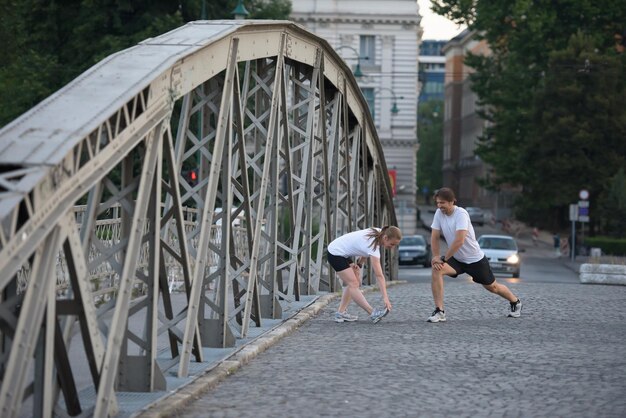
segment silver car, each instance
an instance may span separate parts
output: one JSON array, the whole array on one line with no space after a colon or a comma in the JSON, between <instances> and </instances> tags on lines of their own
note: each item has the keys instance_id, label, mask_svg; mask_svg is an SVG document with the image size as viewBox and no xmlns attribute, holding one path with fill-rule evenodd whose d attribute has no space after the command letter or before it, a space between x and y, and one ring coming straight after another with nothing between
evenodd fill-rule
<instances>
[{"instance_id":1,"label":"silver car","mask_svg":"<svg viewBox=\"0 0 626 418\"><path fill-rule=\"evenodd\" d=\"M483 235L478 238L478 243L485 254L494 273L500 273L511 274L515 277L519 277L521 268L521 258L519 254L525 250L519 249L514 238L506 235Z\"/></svg>"},{"instance_id":2,"label":"silver car","mask_svg":"<svg viewBox=\"0 0 626 418\"><path fill-rule=\"evenodd\" d=\"M477 207L467 207L465 208L468 213L470 217L471 222L480 226L483 226L485 222L485 214L483 210L481 208Z\"/></svg>"}]
</instances>

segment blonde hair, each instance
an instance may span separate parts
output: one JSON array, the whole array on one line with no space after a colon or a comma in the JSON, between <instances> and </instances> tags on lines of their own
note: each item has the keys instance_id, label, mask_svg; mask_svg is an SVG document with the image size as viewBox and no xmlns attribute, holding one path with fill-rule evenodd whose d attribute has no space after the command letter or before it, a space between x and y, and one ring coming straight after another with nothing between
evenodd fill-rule
<instances>
[{"instance_id":1,"label":"blonde hair","mask_svg":"<svg viewBox=\"0 0 626 418\"><path fill-rule=\"evenodd\" d=\"M402 240L402 235L401 231L398 227L392 226L383 226L380 231L375 228L370 228L368 234L365 235L369 238L374 238L370 247L373 249L375 249L381 245L384 236L390 239L395 239Z\"/></svg>"}]
</instances>

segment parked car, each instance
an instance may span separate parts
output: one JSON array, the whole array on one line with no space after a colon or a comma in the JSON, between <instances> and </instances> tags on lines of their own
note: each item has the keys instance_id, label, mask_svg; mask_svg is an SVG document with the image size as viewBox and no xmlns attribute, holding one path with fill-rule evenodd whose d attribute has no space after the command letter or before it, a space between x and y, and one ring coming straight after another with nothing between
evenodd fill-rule
<instances>
[{"instance_id":1,"label":"parked car","mask_svg":"<svg viewBox=\"0 0 626 418\"><path fill-rule=\"evenodd\" d=\"M465 208L468 213L470 217L471 222L480 226L483 226L485 222L485 214L483 210L481 208L477 207L467 207Z\"/></svg>"},{"instance_id":2,"label":"parked car","mask_svg":"<svg viewBox=\"0 0 626 418\"><path fill-rule=\"evenodd\" d=\"M399 264L421 264L425 267L429 267L431 263L431 249L428 240L422 235L412 235L403 237L398 246L399 258Z\"/></svg>"},{"instance_id":3,"label":"parked car","mask_svg":"<svg viewBox=\"0 0 626 418\"><path fill-rule=\"evenodd\" d=\"M481 235L478 239L478 243L488 259L493 273L509 273L516 277L520 277L521 263L521 258L519 254L525 250L519 249L514 238L506 235Z\"/></svg>"}]
</instances>

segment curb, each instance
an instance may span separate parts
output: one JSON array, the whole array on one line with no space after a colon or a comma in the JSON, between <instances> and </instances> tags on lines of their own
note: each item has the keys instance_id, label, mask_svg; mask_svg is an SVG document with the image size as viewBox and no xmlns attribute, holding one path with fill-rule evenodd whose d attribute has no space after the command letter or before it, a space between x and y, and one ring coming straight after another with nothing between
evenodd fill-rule
<instances>
[{"instance_id":1,"label":"curb","mask_svg":"<svg viewBox=\"0 0 626 418\"><path fill-rule=\"evenodd\" d=\"M244 346L227 358L181 387L157 400L131 416L135 418L160 418L174 415L186 406L214 388L223 380L298 328L311 318L315 316L334 299L340 296L339 292L323 295L300 311ZM388 287L408 283L402 279L385 283ZM364 287L362 292L368 292L379 289L373 286Z\"/></svg>"}]
</instances>

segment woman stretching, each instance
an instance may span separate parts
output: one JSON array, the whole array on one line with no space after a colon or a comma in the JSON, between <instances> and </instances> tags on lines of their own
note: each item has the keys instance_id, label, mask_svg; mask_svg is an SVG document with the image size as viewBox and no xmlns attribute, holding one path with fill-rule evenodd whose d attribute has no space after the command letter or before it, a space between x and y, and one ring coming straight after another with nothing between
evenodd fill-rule
<instances>
[{"instance_id":1,"label":"woman stretching","mask_svg":"<svg viewBox=\"0 0 626 418\"><path fill-rule=\"evenodd\" d=\"M390 311L392 307L387 294L385 280L380 261L380 247L389 249L397 246L402 237L400 229L394 226L386 226L381 228L372 228L351 232L337 238L328 245L328 261L344 284L342 296L338 311L335 315L335 322L355 321L359 318L346 312L349 303L353 300L363 309L367 312L371 320L375 323L379 321ZM374 309L366 300L359 288L361 283L361 268L369 257L385 306L386 307ZM352 256L356 258L355 262L351 261Z\"/></svg>"}]
</instances>

